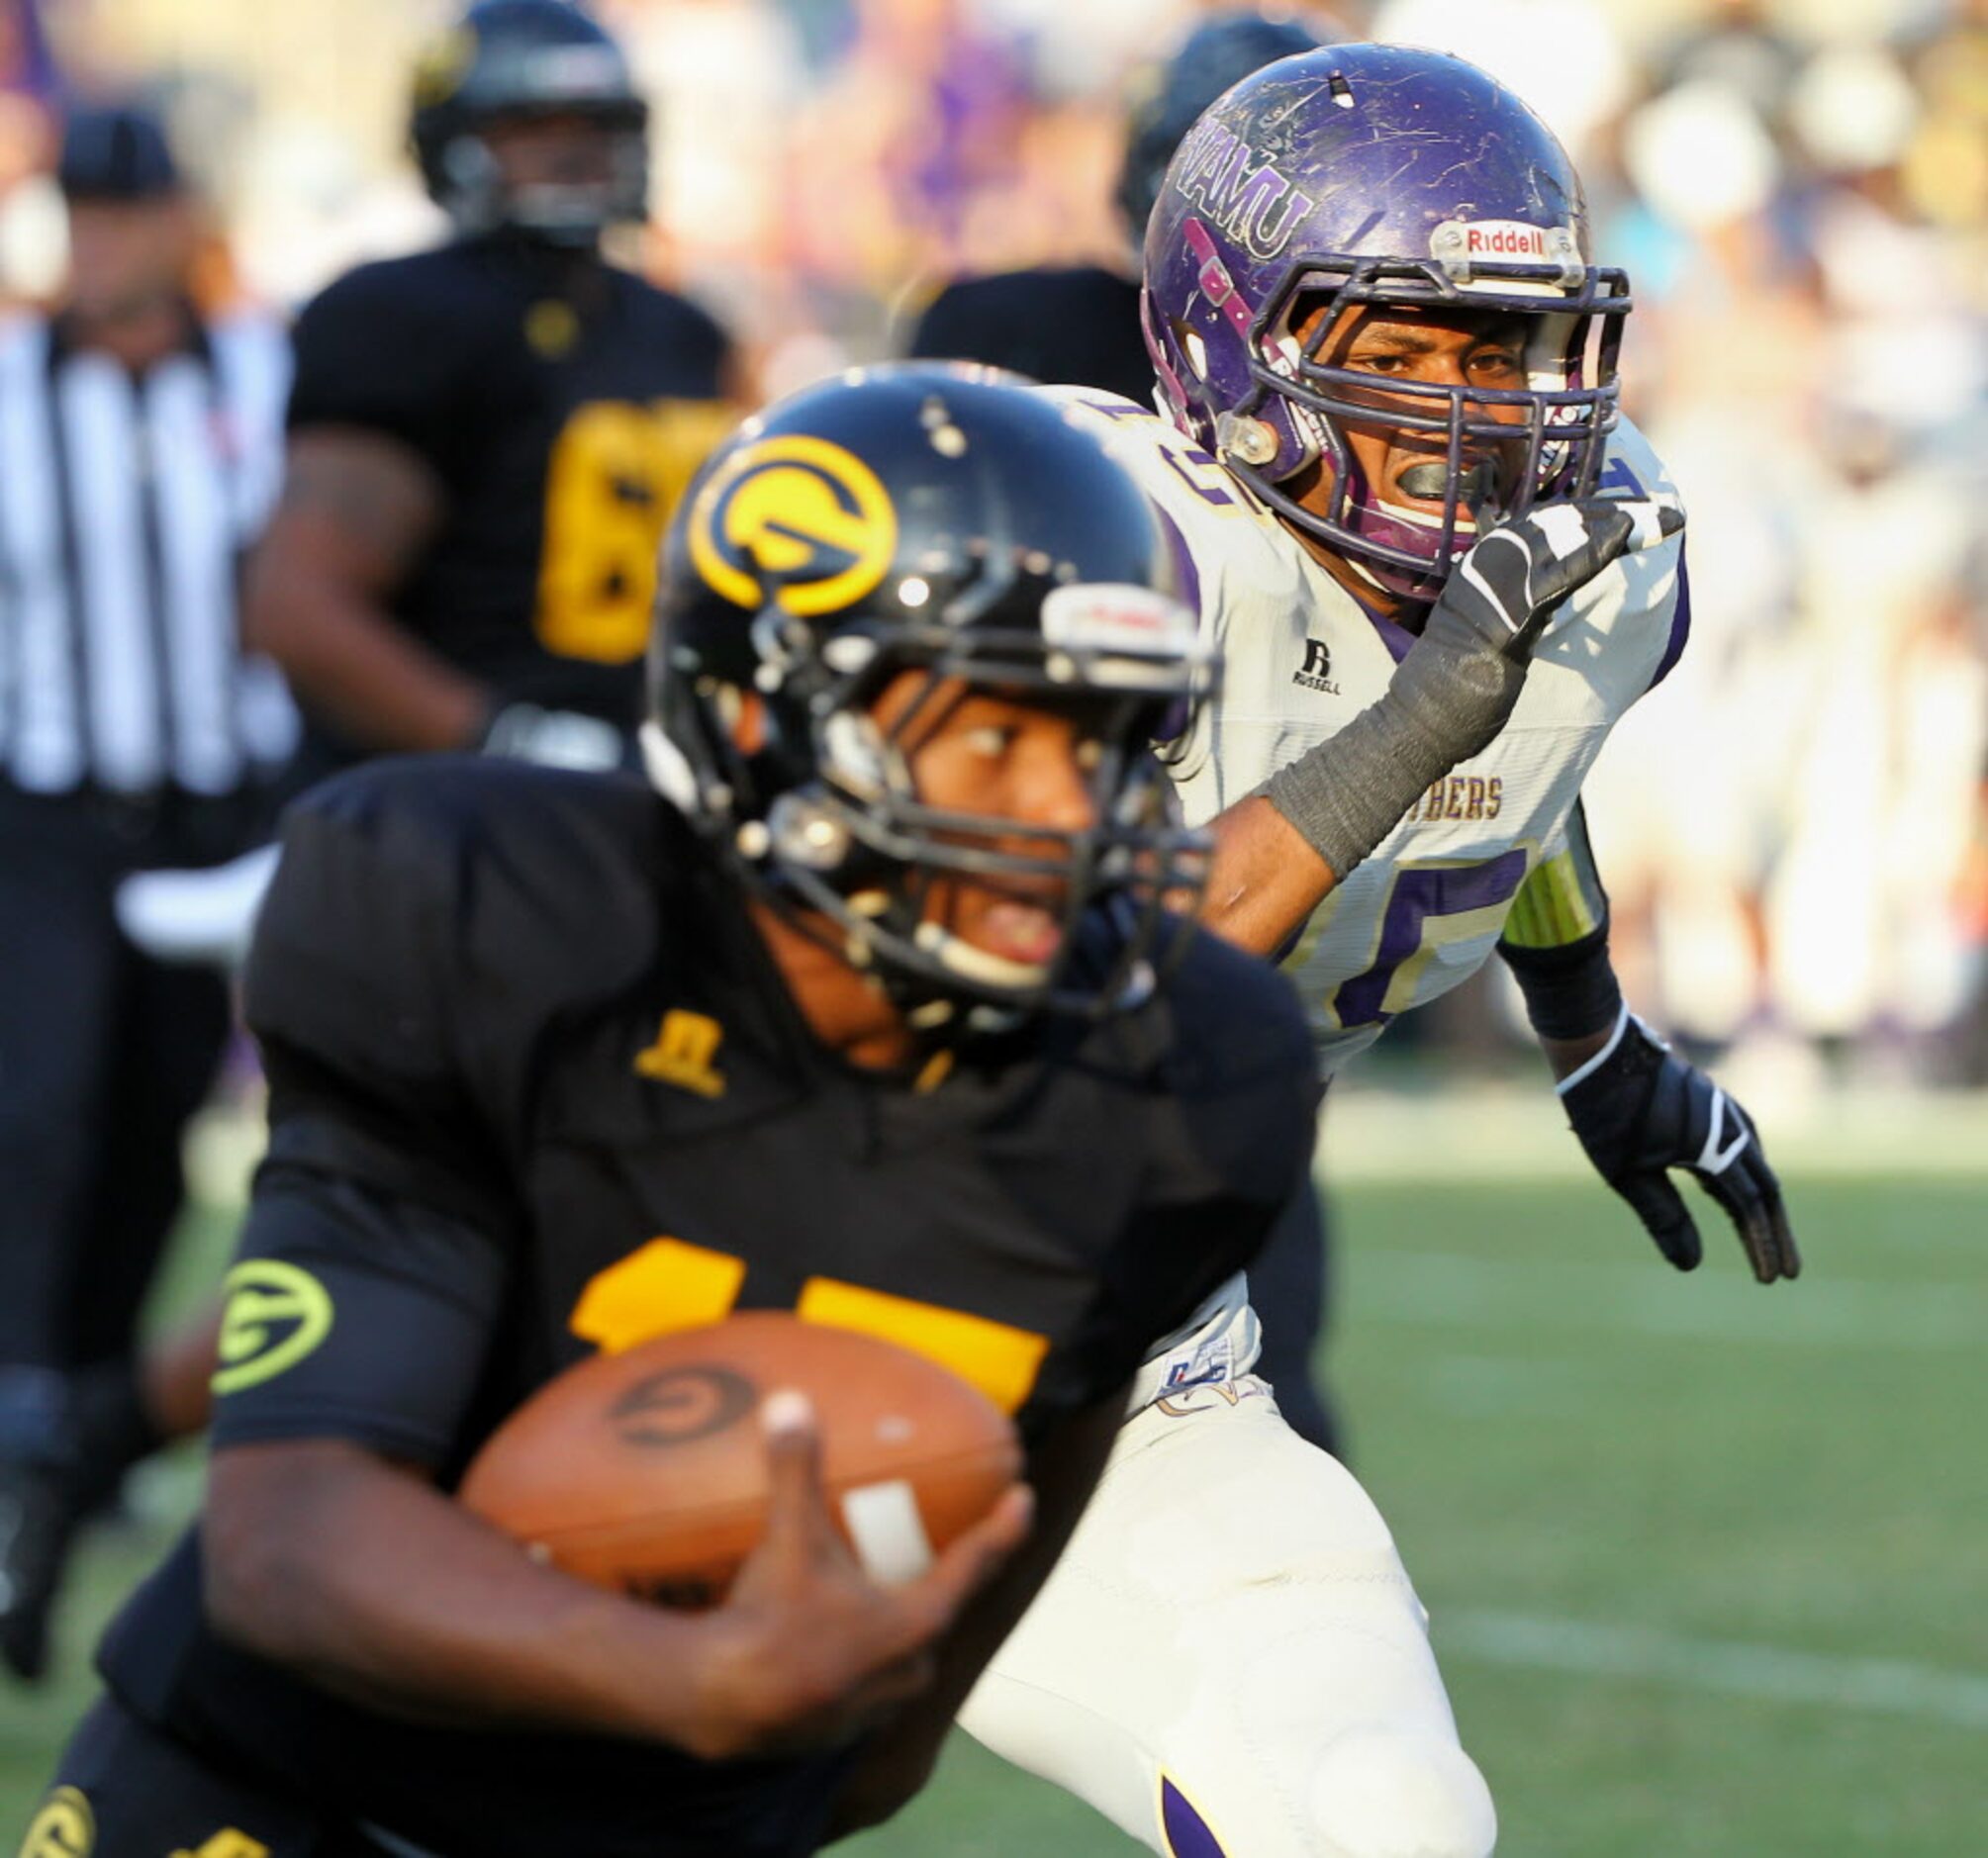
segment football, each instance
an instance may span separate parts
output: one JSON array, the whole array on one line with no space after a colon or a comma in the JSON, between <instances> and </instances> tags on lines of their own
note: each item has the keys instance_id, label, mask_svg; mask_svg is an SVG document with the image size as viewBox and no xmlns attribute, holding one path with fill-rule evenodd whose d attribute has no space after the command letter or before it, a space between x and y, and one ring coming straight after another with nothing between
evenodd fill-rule
<instances>
[{"instance_id":1,"label":"football","mask_svg":"<svg viewBox=\"0 0 1988 1858\"><path fill-rule=\"evenodd\" d=\"M761 1535L768 1494L767 1455L758 1410L767 1395L782 1388L804 1392L815 1407L827 1502L842 1533L871 1577L887 1584L914 1578L945 1544L988 1512L1021 1469L1020 1443L1009 1420L976 1388L919 1354L871 1337L775 1313L749 1313L578 1363L542 1387L486 1441L459 1487L459 1501L543 1559L584 1580L672 1606L702 1606L718 1600Z\"/></svg>"}]
</instances>

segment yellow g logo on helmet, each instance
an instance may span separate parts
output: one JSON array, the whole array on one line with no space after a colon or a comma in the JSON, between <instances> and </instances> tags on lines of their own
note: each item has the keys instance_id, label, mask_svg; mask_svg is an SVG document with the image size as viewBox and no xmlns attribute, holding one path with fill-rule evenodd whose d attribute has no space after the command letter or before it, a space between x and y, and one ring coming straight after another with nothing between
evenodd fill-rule
<instances>
[{"instance_id":1,"label":"yellow g logo on helmet","mask_svg":"<svg viewBox=\"0 0 1988 1858\"><path fill-rule=\"evenodd\" d=\"M61 1786L48 1796L29 1827L18 1858L86 1858L95 1848L96 1836L93 1812L85 1796L73 1787Z\"/></svg>"},{"instance_id":2,"label":"yellow g logo on helmet","mask_svg":"<svg viewBox=\"0 0 1988 1858\"><path fill-rule=\"evenodd\" d=\"M832 442L810 435L790 433L747 444L715 473L697 498L689 522L689 552L699 574L714 591L741 607L758 607L770 583L776 590L776 604L800 616L814 616L847 607L877 588L892 565L898 538L897 512L881 481L860 458Z\"/></svg>"}]
</instances>

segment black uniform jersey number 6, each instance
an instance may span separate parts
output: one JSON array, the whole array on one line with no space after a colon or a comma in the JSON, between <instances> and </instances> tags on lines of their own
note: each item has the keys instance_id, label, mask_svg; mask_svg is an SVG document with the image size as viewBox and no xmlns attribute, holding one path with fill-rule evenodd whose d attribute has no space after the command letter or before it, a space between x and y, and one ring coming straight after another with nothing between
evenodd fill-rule
<instances>
[{"instance_id":1,"label":"black uniform jersey number 6","mask_svg":"<svg viewBox=\"0 0 1988 1858\"><path fill-rule=\"evenodd\" d=\"M736 420L736 412L724 402L662 399L646 404L615 401L585 402L572 413L554 443L548 462L543 543L534 626L540 644L556 656L614 664L632 662L645 648L654 595L657 550L668 518L699 465Z\"/></svg>"}]
</instances>

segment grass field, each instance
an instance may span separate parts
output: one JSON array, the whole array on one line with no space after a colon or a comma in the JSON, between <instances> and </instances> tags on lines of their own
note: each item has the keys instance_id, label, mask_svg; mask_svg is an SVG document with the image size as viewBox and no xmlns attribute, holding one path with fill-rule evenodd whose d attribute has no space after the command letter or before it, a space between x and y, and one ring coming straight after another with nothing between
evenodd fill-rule
<instances>
[{"instance_id":1,"label":"grass field","mask_svg":"<svg viewBox=\"0 0 1988 1858\"><path fill-rule=\"evenodd\" d=\"M1336 1195L1344 1263L1331 1372L1352 1423L1356 1466L1389 1518L1426 1603L1466 1738L1499 1797L1504 1858L1972 1858L1988 1841L1988 1178L1848 1176L1821 1169L1790 1180L1809 1274L1766 1292L1743 1278L1737 1247L1708 1226L1709 1269L1683 1280L1661 1266L1616 1202L1588 1179L1355 1181ZM889 1829L843 1848L864 1858L1107 1858L1136 1848L1083 1809L960 1746L928 1794ZM0 1689L0 1850L24 1821L59 1739L89 1691L83 1647L118 1593L169 1537L168 1518L197 1488L196 1464L160 1466L142 1493L148 1521L97 1543L79 1580L59 1681L40 1697ZM1453 1109L1419 1108L1435 1142Z\"/></svg>"}]
</instances>

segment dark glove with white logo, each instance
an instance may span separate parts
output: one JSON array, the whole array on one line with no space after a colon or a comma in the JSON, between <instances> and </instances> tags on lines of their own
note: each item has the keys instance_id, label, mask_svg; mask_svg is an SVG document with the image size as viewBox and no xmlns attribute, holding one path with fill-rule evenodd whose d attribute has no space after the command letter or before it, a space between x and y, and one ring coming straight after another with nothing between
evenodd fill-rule
<instances>
[{"instance_id":1,"label":"dark glove with white logo","mask_svg":"<svg viewBox=\"0 0 1988 1858\"><path fill-rule=\"evenodd\" d=\"M1398 667L1383 696L1333 737L1274 774L1263 792L1341 879L1369 855L1434 781L1482 751L1499 733L1519 699L1532 654L1556 606L1627 552L1650 547L1682 530L1685 517L1675 506L1607 498L1544 507L1484 533L1453 570L1419 636Z\"/></svg>"},{"instance_id":2,"label":"dark glove with white logo","mask_svg":"<svg viewBox=\"0 0 1988 1858\"><path fill-rule=\"evenodd\" d=\"M1632 1206L1665 1258L1680 1270L1694 1270L1703 1257L1700 1234L1667 1170L1672 1166L1688 1169L1732 1218L1756 1279L1763 1284L1798 1276L1801 1262L1776 1177L1765 1159L1751 1118L1710 1077L1669 1051L1624 1006L1610 1044L1558 1085L1572 1128L1601 1176Z\"/></svg>"}]
</instances>

